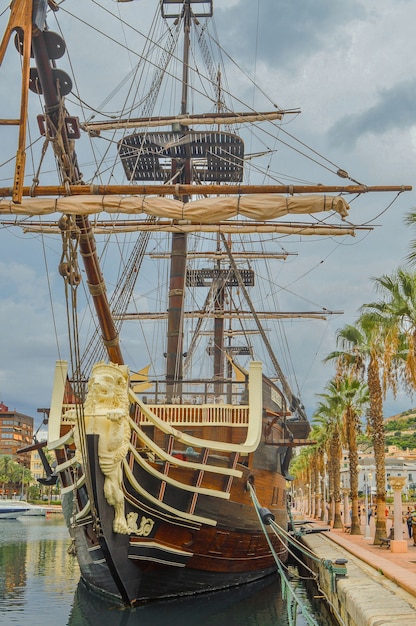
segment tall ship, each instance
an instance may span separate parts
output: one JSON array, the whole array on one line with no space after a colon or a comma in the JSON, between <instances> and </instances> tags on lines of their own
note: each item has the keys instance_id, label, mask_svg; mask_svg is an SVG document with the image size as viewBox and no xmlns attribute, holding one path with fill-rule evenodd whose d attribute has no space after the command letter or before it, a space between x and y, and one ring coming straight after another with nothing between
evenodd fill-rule
<instances>
[{"instance_id":1,"label":"tall ship","mask_svg":"<svg viewBox=\"0 0 416 626\"><path fill-rule=\"evenodd\" d=\"M331 311L280 311L276 298L276 275L288 254L281 242L294 238L354 235L357 228L348 219L348 197L375 191L403 192L404 187L370 187L348 179L348 173L336 167L332 184L303 184L298 177L285 182L272 163L286 122L300 111L248 105L233 91L247 92L233 73L231 89L224 69L239 69L216 40L213 0L90 1L13 0L0 49L0 73L14 55L20 67L16 113L0 120L2 133L16 136L10 185L0 188L0 218L34 237L59 243L54 272L62 279L58 336L68 335L58 353L48 418L48 440L34 445L56 457L43 482L61 486L64 515L83 579L88 588L129 606L230 588L260 579L276 571L276 557L285 563L289 555L285 540L264 529L252 496L283 530L288 527L287 490L291 480L289 467L294 449L306 442L310 427L298 392L293 392L277 355L285 318L328 316ZM82 59L78 75L74 63ZM92 54L103 64L91 63Z\"/></svg>"}]
</instances>

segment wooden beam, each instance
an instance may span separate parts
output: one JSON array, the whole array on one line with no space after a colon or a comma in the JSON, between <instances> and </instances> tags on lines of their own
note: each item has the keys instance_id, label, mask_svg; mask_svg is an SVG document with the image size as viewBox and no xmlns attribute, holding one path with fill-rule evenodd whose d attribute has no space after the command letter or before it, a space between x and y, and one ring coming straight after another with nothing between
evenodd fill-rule
<instances>
[{"instance_id":1,"label":"wooden beam","mask_svg":"<svg viewBox=\"0 0 416 626\"><path fill-rule=\"evenodd\" d=\"M413 187L408 185L394 186L377 186L355 185L340 186L334 185L264 185L219 185L213 184L201 185L197 184L159 185L87 185L51 186L23 187L23 196L39 196L98 195L157 195L162 196L171 195L179 197L194 195L239 195L262 194L324 194L328 193L361 194L373 192L398 192L411 191ZM12 195L13 191L10 187L0 189L0 197L8 197Z\"/></svg>"}]
</instances>

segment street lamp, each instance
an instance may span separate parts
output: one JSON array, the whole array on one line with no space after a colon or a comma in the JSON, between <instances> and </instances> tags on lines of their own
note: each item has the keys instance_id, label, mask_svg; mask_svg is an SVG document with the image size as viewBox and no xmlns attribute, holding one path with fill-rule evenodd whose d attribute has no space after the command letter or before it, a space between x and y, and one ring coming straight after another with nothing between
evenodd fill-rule
<instances>
[{"instance_id":1,"label":"street lamp","mask_svg":"<svg viewBox=\"0 0 416 626\"><path fill-rule=\"evenodd\" d=\"M362 468L364 473L365 498L365 513L366 517L365 524L365 530L364 539L371 539L370 528L370 521L368 501L368 496L369 480L372 480L372 473L369 471L375 468L370 466L371 467ZM372 496L371 499L372 502Z\"/></svg>"},{"instance_id":2,"label":"street lamp","mask_svg":"<svg viewBox=\"0 0 416 626\"><path fill-rule=\"evenodd\" d=\"M366 539L370 539L371 538L370 531L369 519L370 519L369 513L368 502L368 479L370 475L370 474L367 473L367 469L364 469L365 494L365 509L366 513L365 532L364 538Z\"/></svg>"},{"instance_id":3,"label":"street lamp","mask_svg":"<svg viewBox=\"0 0 416 626\"><path fill-rule=\"evenodd\" d=\"M310 515L311 515L311 484L308 483L306 486L308 489L308 494L307 492L308 499L307 514Z\"/></svg>"},{"instance_id":4,"label":"street lamp","mask_svg":"<svg viewBox=\"0 0 416 626\"><path fill-rule=\"evenodd\" d=\"M368 468L358 465L357 468L359 472L363 471L364 482L365 510L365 530L364 539L371 539L370 533L369 518L368 495L368 479L369 475L368 472Z\"/></svg>"},{"instance_id":5,"label":"street lamp","mask_svg":"<svg viewBox=\"0 0 416 626\"><path fill-rule=\"evenodd\" d=\"M328 454L324 453L324 465L323 486L323 504L324 508L323 519L324 523L329 523L329 517L328 513L329 513L327 505L327 484L326 486L327 478L327 455Z\"/></svg>"}]
</instances>

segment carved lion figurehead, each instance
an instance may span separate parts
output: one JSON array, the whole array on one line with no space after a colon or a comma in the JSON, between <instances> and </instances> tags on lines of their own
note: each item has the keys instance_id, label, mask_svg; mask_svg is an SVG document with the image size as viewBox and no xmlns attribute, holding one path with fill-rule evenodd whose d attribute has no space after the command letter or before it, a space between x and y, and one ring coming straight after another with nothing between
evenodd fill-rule
<instances>
[{"instance_id":1,"label":"carved lion figurehead","mask_svg":"<svg viewBox=\"0 0 416 626\"><path fill-rule=\"evenodd\" d=\"M99 362L93 366L88 384L88 393L86 399L84 408L86 413L92 411L98 406L105 407L110 410L115 409L123 409L128 415L129 409L128 388L129 372L127 366L122 366L112 363Z\"/></svg>"}]
</instances>

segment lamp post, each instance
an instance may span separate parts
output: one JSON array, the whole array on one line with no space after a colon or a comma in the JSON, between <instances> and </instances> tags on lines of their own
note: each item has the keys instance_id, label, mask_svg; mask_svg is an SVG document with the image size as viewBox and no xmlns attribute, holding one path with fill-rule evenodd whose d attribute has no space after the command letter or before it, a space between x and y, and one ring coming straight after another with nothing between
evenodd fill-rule
<instances>
[{"instance_id":1,"label":"lamp post","mask_svg":"<svg viewBox=\"0 0 416 626\"><path fill-rule=\"evenodd\" d=\"M369 515L368 498L368 480L369 476L367 468L364 468L364 473L365 495L365 513L366 517L365 526L365 533L364 537L365 539L369 539L371 538L369 521L370 517Z\"/></svg>"},{"instance_id":2,"label":"lamp post","mask_svg":"<svg viewBox=\"0 0 416 626\"><path fill-rule=\"evenodd\" d=\"M369 511L369 497L368 499L369 482L372 478L372 475L370 471L374 469L374 466L364 467L359 464L357 468L359 472L363 471L365 498L365 528L364 539L371 539L370 527L369 518L370 520Z\"/></svg>"},{"instance_id":3,"label":"lamp post","mask_svg":"<svg viewBox=\"0 0 416 626\"><path fill-rule=\"evenodd\" d=\"M343 502L343 520L344 526L348 526L349 525L351 520L349 518L349 497L350 489L347 487L342 486Z\"/></svg>"},{"instance_id":4,"label":"lamp post","mask_svg":"<svg viewBox=\"0 0 416 626\"><path fill-rule=\"evenodd\" d=\"M370 505L371 507L373 503L372 498L372 473L370 472L368 472L368 477L370 492Z\"/></svg>"},{"instance_id":5,"label":"lamp post","mask_svg":"<svg viewBox=\"0 0 416 626\"><path fill-rule=\"evenodd\" d=\"M327 497L327 484L326 486L327 478L327 455L325 451L324 456L324 466L323 487L323 507L324 505L323 519L324 523L328 523L329 521L327 502L326 503Z\"/></svg>"}]
</instances>

